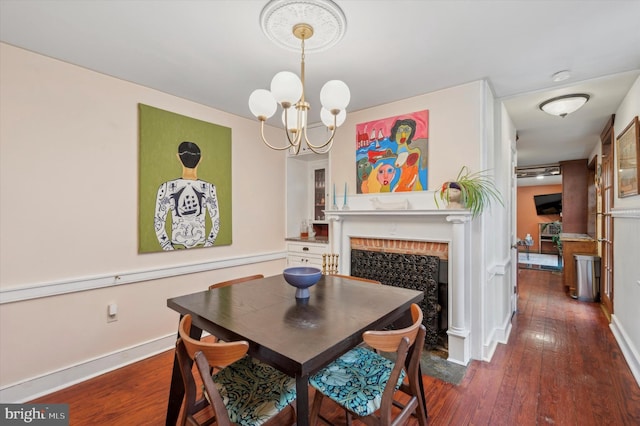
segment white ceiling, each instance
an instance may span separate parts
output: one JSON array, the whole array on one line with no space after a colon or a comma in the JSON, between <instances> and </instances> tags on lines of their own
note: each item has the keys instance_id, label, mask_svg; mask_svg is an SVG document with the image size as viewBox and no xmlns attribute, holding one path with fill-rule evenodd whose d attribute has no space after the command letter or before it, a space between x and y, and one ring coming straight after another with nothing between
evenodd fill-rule
<instances>
[{"instance_id":1,"label":"white ceiling","mask_svg":"<svg viewBox=\"0 0 640 426\"><path fill-rule=\"evenodd\" d=\"M602 129L640 73L640 1L510 0L497 1L335 0L347 17L346 37L328 51L306 54L306 95L312 106L319 105L318 94L323 83L331 79L341 79L349 85L352 97L348 110L354 111L486 78L498 99L502 99L518 131L518 166L556 163L562 160L586 158L597 142ZM260 31L259 15L267 0L160 1L149 0L109 1L102 0L0 0L0 41L252 119L246 100L255 88L267 88L275 72L286 69L299 73L300 55L276 46ZM591 99L582 109L564 118L548 116L536 108L540 102L550 97L573 92L590 93ZM561 83L553 83L550 75L568 68L573 77Z\"/></svg>"}]
</instances>

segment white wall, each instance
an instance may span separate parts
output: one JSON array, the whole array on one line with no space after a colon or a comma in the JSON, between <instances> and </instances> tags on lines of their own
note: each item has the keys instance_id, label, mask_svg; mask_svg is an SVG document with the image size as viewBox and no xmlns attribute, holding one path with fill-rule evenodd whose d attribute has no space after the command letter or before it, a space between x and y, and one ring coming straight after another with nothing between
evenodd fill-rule
<instances>
[{"instance_id":1,"label":"white wall","mask_svg":"<svg viewBox=\"0 0 640 426\"><path fill-rule=\"evenodd\" d=\"M613 209L614 225L614 294L613 299L614 311L612 317L611 328L638 383L640 384L640 320L638 316L638 307L640 303L640 264L637 259L640 251L640 195L622 198L617 198L617 180L614 187L616 196ZM615 113L614 132L616 139L631 121L633 117L640 115L640 78L638 78Z\"/></svg>"},{"instance_id":2,"label":"white wall","mask_svg":"<svg viewBox=\"0 0 640 426\"><path fill-rule=\"evenodd\" d=\"M485 274L484 291L471 296L484 298L482 315L483 327L481 350L477 355L478 359L491 360L498 343L506 343L511 330L511 317L515 306L512 306L512 299L515 273L517 273L517 264L512 263L512 252L510 248L514 223L511 217L512 204L516 202L511 197L511 186L515 184L511 164L511 145L515 138L516 130L502 102L496 102L491 114L487 114L487 128L495 129L495 133L487 137L492 149L492 155L487 156L487 168L491 169L496 181L496 185L502 195L504 206L494 205L484 217L485 226L482 237L485 262ZM487 103L494 101L493 96L487 96Z\"/></svg>"},{"instance_id":3,"label":"white wall","mask_svg":"<svg viewBox=\"0 0 640 426\"><path fill-rule=\"evenodd\" d=\"M355 126L362 122L429 109L429 159L428 168L429 190L433 190L446 181L454 179L463 164L474 170L479 170L481 166L481 146L482 126L480 109L482 100L482 81L466 84L367 109L349 113L345 122L338 130L334 144L330 154L332 181L336 183L339 194L345 181L349 184L349 195L355 194L355 143L356 139Z\"/></svg>"},{"instance_id":4,"label":"white wall","mask_svg":"<svg viewBox=\"0 0 640 426\"><path fill-rule=\"evenodd\" d=\"M331 169L330 184L335 183L339 194L347 181L351 197L367 197L355 194L356 173L355 168L355 126L360 123L381 118L429 109L429 140L428 183L429 191L424 193L425 202L433 203L433 191L446 181L454 179L463 165L468 166L473 172L493 168L505 199L509 198L509 193L504 190L509 187L510 166L504 150L509 151L509 146L504 147L499 131L495 132L494 127L500 125L501 115L496 116L494 110L494 97L485 81L476 81L470 83L351 113L339 131L330 155ZM471 258L470 279L465 285L465 318L470 322L464 325L470 330L471 356L476 359L490 359L498 342L505 342L509 331L510 306L509 293L511 282L509 270L509 235L501 221L508 218L506 211L501 205L494 206L491 211L472 222L472 245L466 248L467 255ZM379 194L380 198L392 198L398 194ZM487 241L486 235L491 235L491 241Z\"/></svg>"},{"instance_id":5,"label":"white wall","mask_svg":"<svg viewBox=\"0 0 640 426\"><path fill-rule=\"evenodd\" d=\"M81 374L95 374L95 368L107 368L173 346L178 314L166 307L166 298L205 289L210 283L252 273L277 274L284 265L284 153L271 151L259 139L259 123L4 44L0 44L0 236L0 402L10 402L33 396L48 387L82 379ZM227 127L232 129L232 159L233 243L229 246L142 255L137 254L138 102ZM106 310L109 303L119 304L119 321L107 324ZM275 129L267 128L267 136L276 137ZM60 291L66 294L40 297Z\"/></svg>"}]
</instances>

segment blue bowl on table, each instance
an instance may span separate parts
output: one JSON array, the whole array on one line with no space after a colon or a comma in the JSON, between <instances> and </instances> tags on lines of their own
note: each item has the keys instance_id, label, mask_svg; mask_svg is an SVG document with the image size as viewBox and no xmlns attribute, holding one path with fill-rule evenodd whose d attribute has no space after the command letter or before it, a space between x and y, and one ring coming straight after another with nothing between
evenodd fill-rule
<instances>
[{"instance_id":1,"label":"blue bowl on table","mask_svg":"<svg viewBox=\"0 0 640 426\"><path fill-rule=\"evenodd\" d=\"M297 289L295 295L296 299L305 299L310 297L309 289L308 288L314 285L320 280L322 273L319 268L311 267L291 267L284 269L283 274L286 282Z\"/></svg>"}]
</instances>

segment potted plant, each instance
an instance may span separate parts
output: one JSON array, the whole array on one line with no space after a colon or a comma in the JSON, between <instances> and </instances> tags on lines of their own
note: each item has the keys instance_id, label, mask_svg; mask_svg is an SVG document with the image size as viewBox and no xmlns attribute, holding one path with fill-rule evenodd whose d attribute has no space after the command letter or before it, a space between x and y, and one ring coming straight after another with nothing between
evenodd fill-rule
<instances>
[{"instance_id":1,"label":"potted plant","mask_svg":"<svg viewBox=\"0 0 640 426\"><path fill-rule=\"evenodd\" d=\"M503 205L501 197L492 178L486 174L486 170L472 173L467 166L463 166L459 172L455 180L444 183L440 189L434 193L434 199L439 209L438 198L446 203L449 208L466 208L470 210L474 218L482 213L486 207L490 205L491 201L496 201Z\"/></svg>"}]
</instances>

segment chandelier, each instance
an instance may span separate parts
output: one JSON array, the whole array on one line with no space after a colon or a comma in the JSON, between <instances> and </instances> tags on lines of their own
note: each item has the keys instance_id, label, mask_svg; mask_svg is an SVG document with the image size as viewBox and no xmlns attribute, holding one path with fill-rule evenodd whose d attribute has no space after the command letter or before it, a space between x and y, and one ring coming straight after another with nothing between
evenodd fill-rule
<instances>
[{"instance_id":1,"label":"chandelier","mask_svg":"<svg viewBox=\"0 0 640 426\"><path fill-rule=\"evenodd\" d=\"M305 44L314 34L314 22L320 35L319 40L312 48L317 51L325 49L339 41L344 33L346 21L340 8L330 0L306 0L302 2L289 0L273 0L266 5L261 14L262 27L265 34L277 43L291 49L292 40L299 41L301 49L300 77L289 71L281 71L274 76L271 82L270 90L260 89L253 91L249 98L249 107L252 113L261 123L261 140L270 148L276 150L290 149L291 154L298 155L303 141L313 153L322 154L331 149L337 129L346 119L346 108L350 100L350 92L348 86L340 80L329 80L322 88L320 94L321 107L320 116L322 122L330 132L327 140L314 143L307 137L308 113L311 107L305 98ZM282 109L282 117L286 138L285 146L273 146L266 138L264 132L265 121L275 114L279 104Z\"/></svg>"}]
</instances>

